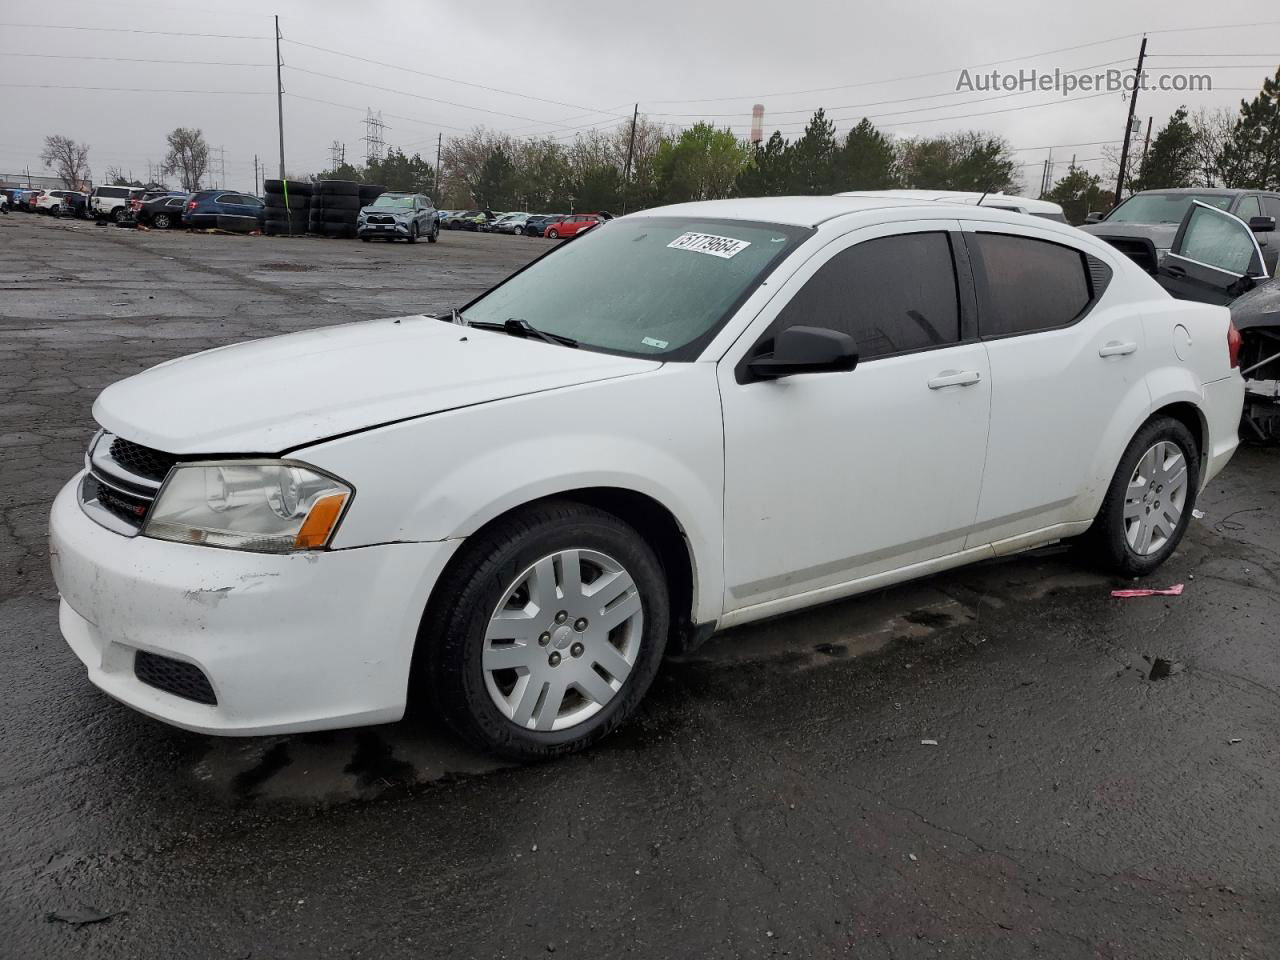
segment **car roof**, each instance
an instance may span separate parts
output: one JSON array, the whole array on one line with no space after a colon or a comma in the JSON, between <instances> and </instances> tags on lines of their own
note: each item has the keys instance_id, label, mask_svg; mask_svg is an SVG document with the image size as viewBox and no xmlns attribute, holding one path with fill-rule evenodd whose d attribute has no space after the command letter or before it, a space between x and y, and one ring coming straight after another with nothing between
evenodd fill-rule
<instances>
[{"instance_id":1,"label":"car roof","mask_svg":"<svg viewBox=\"0 0 1280 960\"><path fill-rule=\"evenodd\" d=\"M1020 206L1030 213L1046 213L1063 214L1062 206L1054 202L1025 197L992 192L906 189L873 191L853 191L836 194L840 196L883 197L925 200L935 202L947 202L998 207L1003 203Z\"/></svg>"},{"instance_id":2,"label":"car roof","mask_svg":"<svg viewBox=\"0 0 1280 960\"><path fill-rule=\"evenodd\" d=\"M864 197L822 196L740 198L724 200L698 201L654 208L630 214L628 218L656 216L687 216L742 220L811 227L840 216L884 208L935 207L940 205L929 201L891 196ZM973 212L971 208L964 213Z\"/></svg>"}]
</instances>

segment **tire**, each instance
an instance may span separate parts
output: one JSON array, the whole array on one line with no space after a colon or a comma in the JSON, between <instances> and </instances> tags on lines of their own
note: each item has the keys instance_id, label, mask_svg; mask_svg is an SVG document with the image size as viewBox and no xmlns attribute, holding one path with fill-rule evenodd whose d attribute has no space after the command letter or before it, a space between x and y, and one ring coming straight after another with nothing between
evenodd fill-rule
<instances>
[{"instance_id":1,"label":"tire","mask_svg":"<svg viewBox=\"0 0 1280 960\"><path fill-rule=\"evenodd\" d=\"M289 180L287 183L289 196L309 197L313 195L315 185L308 181ZM264 194L271 194L284 195L286 182L278 179L268 179L263 182Z\"/></svg>"},{"instance_id":2,"label":"tire","mask_svg":"<svg viewBox=\"0 0 1280 960\"><path fill-rule=\"evenodd\" d=\"M110 214L110 219L115 223L119 224L125 219L126 213L124 207L117 207L112 210Z\"/></svg>"},{"instance_id":3,"label":"tire","mask_svg":"<svg viewBox=\"0 0 1280 960\"><path fill-rule=\"evenodd\" d=\"M363 204L367 205L381 195L387 192L387 187L379 185L361 185L357 194Z\"/></svg>"},{"instance_id":4,"label":"tire","mask_svg":"<svg viewBox=\"0 0 1280 960\"><path fill-rule=\"evenodd\" d=\"M305 210L312 204L312 198L308 196L300 196L290 193L287 203L283 194L278 194L267 192L265 196L265 203L268 208L274 208L282 210L286 208L293 210Z\"/></svg>"},{"instance_id":5,"label":"tire","mask_svg":"<svg viewBox=\"0 0 1280 960\"><path fill-rule=\"evenodd\" d=\"M408 243L415 244L418 239L418 226L416 222L411 224L410 232L407 239Z\"/></svg>"},{"instance_id":6,"label":"tire","mask_svg":"<svg viewBox=\"0 0 1280 960\"><path fill-rule=\"evenodd\" d=\"M495 754L517 760L547 759L581 750L610 733L631 714L648 689L659 667L669 627L667 585L658 557L634 529L609 513L573 501L543 501L469 539L439 582L418 634L415 664L425 692L446 723L463 738ZM521 587L544 563L568 550L581 551L582 571L620 571L629 578L623 602L610 609L619 620L610 631L577 619L593 617L600 604L573 590L530 619L526 630L544 629L545 644L533 632L524 648L514 644L489 650L508 651L521 659L525 647L529 652L531 680L520 686L515 670L485 670L489 623L515 588ZM566 723L562 729L530 729L510 717L509 712L529 711L534 724ZM593 699L572 685L577 677L589 682L603 701ZM625 674L607 682L594 668L594 664ZM546 702L531 687L550 681ZM563 566L545 566L561 581ZM562 696L550 700L558 681ZM511 699L505 708L498 704L505 694ZM551 614L550 607L563 604L564 609Z\"/></svg>"},{"instance_id":7,"label":"tire","mask_svg":"<svg viewBox=\"0 0 1280 960\"><path fill-rule=\"evenodd\" d=\"M1200 481L1200 452L1194 436L1184 424L1170 417L1157 416L1142 426L1126 448L1103 502L1085 540L1101 566L1112 572L1130 577L1141 577L1154 571L1176 550L1192 517Z\"/></svg>"},{"instance_id":8,"label":"tire","mask_svg":"<svg viewBox=\"0 0 1280 960\"><path fill-rule=\"evenodd\" d=\"M513 235L520 236L524 234L524 228L518 225L513 228Z\"/></svg>"},{"instance_id":9,"label":"tire","mask_svg":"<svg viewBox=\"0 0 1280 960\"><path fill-rule=\"evenodd\" d=\"M170 215L165 213L156 213L151 220L151 226L157 229L163 230L168 229L172 226L172 221Z\"/></svg>"},{"instance_id":10,"label":"tire","mask_svg":"<svg viewBox=\"0 0 1280 960\"><path fill-rule=\"evenodd\" d=\"M331 180L320 180L315 183L312 195L328 198L337 197L352 198L358 200L361 184L353 181Z\"/></svg>"},{"instance_id":11,"label":"tire","mask_svg":"<svg viewBox=\"0 0 1280 960\"><path fill-rule=\"evenodd\" d=\"M433 227L427 238L429 243L437 243L439 236L439 225L433 225Z\"/></svg>"},{"instance_id":12,"label":"tire","mask_svg":"<svg viewBox=\"0 0 1280 960\"><path fill-rule=\"evenodd\" d=\"M350 226L354 229L357 221L357 217L354 213L349 211L339 212L329 212L325 211L317 215L313 212L312 216L308 219L314 224L328 224Z\"/></svg>"},{"instance_id":13,"label":"tire","mask_svg":"<svg viewBox=\"0 0 1280 960\"><path fill-rule=\"evenodd\" d=\"M545 232L546 238L554 240L559 238L559 232L555 228L551 228Z\"/></svg>"},{"instance_id":14,"label":"tire","mask_svg":"<svg viewBox=\"0 0 1280 960\"><path fill-rule=\"evenodd\" d=\"M363 205L358 197L352 196L321 196L312 198L311 209L320 209L331 212L346 211L353 213L358 212Z\"/></svg>"}]
</instances>

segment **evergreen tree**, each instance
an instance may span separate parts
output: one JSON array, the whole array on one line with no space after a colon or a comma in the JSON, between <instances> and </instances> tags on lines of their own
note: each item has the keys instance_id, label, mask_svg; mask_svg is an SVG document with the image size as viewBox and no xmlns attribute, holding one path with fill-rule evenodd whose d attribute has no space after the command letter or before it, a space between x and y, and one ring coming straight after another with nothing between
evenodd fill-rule
<instances>
[{"instance_id":1,"label":"evergreen tree","mask_svg":"<svg viewBox=\"0 0 1280 960\"><path fill-rule=\"evenodd\" d=\"M1090 173L1082 168L1072 166L1066 175L1056 183L1050 191L1045 194L1042 198L1062 205L1067 220L1073 224L1079 224L1084 222L1089 212L1108 210L1111 205L1111 194L1102 187L1100 176Z\"/></svg>"},{"instance_id":2,"label":"evergreen tree","mask_svg":"<svg viewBox=\"0 0 1280 960\"><path fill-rule=\"evenodd\" d=\"M792 194L809 195L823 195L835 192L835 164L837 153L834 123L826 119L824 110L819 108L812 117L803 134L789 149L789 163L788 192Z\"/></svg>"},{"instance_id":3,"label":"evergreen tree","mask_svg":"<svg viewBox=\"0 0 1280 960\"><path fill-rule=\"evenodd\" d=\"M1240 114L1223 149L1219 166L1223 173L1223 179L1232 186L1256 189L1280 190L1280 68L1274 78L1265 79L1261 92L1251 101L1242 101Z\"/></svg>"},{"instance_id":4,"label":"evergreen tree","mask_svg":"<svg viewBox=\"0 0 1280 960\"><path fill-rule=\"evenodd\" d=\"M921 189L1016 193L1020 186L1016 173L1018 168L1011 149L1005 139L974 131L964 131L956 134L898 142L898 166L904 186Z\"/></svg>"},{"instance_id":5,"label":"evergreen tree","mask_svg":"<svg viewBox=\"0 0 1280 960\"><path fill-rule=\"evenodd\" d=\"M477 201L483 208L500 211L516 206L517 174L515 166L507 152L502 146L497 146L486 157L479 172L475 192Z\"/></svg>"},{"instance_id":6,"label":"evergreen tree","mask_svg":"<svg viewBox=\"0 0 1280 960\"><path fill-rule=\"evenodd\" d=\"M837 158L834 187L836 191L851 190L872 190L889 189L897 186L894 149L891 140L875 128L869 120L864 118L848 134Z\"/></svg>"},{"instance_id":7,"label":"evergreen tree","mask_svg":"<svg viewBox=\"0 0 1280 960\"><path fill-rule=\"evenodd\" d=\"M755 145L749 161L740 171L735 182L735 193L740 196L751 197L785 195L790 177L790 146L776 130L764 145Z\"/></svg>"},{"instance_id":8,"label":"evergreen tree","mask_svg":"<svg viewBox=\"0 0 1280 960\"><path fill-rule=\"evenodd\" d=\"M1197 177L1199 162L1196 133L1189 121L1186 106L1177 109L1163 128L1159 131L1141 162L1133 186L1134 191L1193 186Z\"/></svg>"}]
</instances>

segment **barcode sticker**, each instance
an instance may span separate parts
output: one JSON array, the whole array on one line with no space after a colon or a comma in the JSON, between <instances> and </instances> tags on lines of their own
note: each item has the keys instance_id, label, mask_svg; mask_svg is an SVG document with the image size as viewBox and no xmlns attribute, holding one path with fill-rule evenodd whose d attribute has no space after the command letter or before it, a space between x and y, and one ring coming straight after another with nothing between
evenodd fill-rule
<instances>
[{"instance_id":1,"label":"barcode sticker","mask_svg":"<svg viewBox=\"0 0 1280 960\"><path fill-rule=\"evenodd\" d=\"M668 244L669 248L706 254L726 259L731 258L750 246L750 242L727 237L687 231Z\"/></svg>"}]
</instances>

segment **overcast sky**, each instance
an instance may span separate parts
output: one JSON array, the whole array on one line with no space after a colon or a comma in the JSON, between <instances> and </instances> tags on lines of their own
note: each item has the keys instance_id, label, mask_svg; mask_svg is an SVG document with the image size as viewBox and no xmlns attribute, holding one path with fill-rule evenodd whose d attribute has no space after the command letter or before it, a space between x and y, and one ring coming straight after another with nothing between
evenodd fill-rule
<instances>
[{"instance_id":1,"label":"overcast sky","mask_svg":"<svg viewBox=\"0 0 1280 960\"><path fill-rule=\"evenodd\" d=\"M482 124L518 135L548 134L567 140L583 125L614 126L628 122L634 102L653 120L684 126L704 116L747 136L753 102L765 104L765 130L797 135L814 107L825 106L843 132L865 113L885 130L906 137L974 127L1005 136L1019 152L1023 183L1034 193L1050 144L1061 175L1073 154L1101 173L1103 144L1122 137L1127 104L1119 93L1065 100L1055 92L1003 93L955 92L960 69L1005 60L994 69L1132 68L1142 31L1148 31L1150 69L1211 74L1213 93L1142 93L1137 113L1160 124L1177 105L1231 107L1252 96L1280 62L1280 13L1258 0L1129 2L1082 0L1045 4L998 0L975 4L746 0L653 0L626 4L604 0L485 0L442 4L401 0L279 0L274 4L123 0L62 0L52 5L5 3L0 18L0 87L5 93L0 173L38 169L41 138L55 132L89 142L95 178L116 164L140 179L164 154L164 134L177 125L200 127L214 148L224 148L227 187L252 189L255 152L275 177L278 165L272 13L279 13L283 37L285 150L288 170L301 175L326 168L332 140L345 143L347 160L364 161L365 109L383 111L386 142L434 159L436 139ZM238 35L252 39L19 27L15 23ZM314 46L407 68L416 73L324 52ZM165 59L179 63L126 62L79 57ZM48 85L130 89L49 89Z\"/></svg>"}]
</instances>

